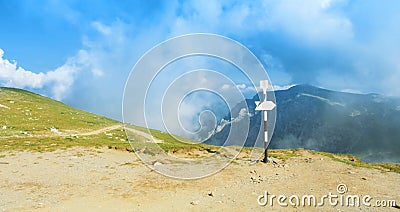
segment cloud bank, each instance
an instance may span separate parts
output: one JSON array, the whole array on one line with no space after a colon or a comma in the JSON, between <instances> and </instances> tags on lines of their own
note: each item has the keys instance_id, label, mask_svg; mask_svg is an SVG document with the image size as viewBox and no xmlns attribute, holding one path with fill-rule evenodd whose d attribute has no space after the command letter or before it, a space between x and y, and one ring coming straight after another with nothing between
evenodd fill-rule
<instances>
[{"instance_id":1,"label":"cloud bank","mask_svg":"<svg viewBox=\"0 0 400 212\"><path fill-rule=\"evenodd\" d=\"M78 72L92 66L90 59L90 57L86 51L81 50L75 57L69 58L65 64L51 71L37 73L27 70L22 67L18 66L16 61L10 61L4 58L4 51L0 48L0 80L1 86L38 90L47 88L51 97L57 100L63 100L68 94L78 74ZM93 75L98 76L102 76L102 71L96 68L92 68Z\"/></svg>"}]
</instances>

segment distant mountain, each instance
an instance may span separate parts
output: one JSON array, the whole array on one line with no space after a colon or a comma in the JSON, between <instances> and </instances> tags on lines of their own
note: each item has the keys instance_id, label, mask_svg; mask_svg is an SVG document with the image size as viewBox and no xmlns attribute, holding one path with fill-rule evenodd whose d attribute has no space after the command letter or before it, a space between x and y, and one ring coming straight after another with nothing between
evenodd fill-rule
<instances>
[{"instance_id":1,"label":"distant mountain","mask_svg":"<svg viewBox=\"0 0 400 212\"><path fill-rule=\"evenodd\" d=\"M332 91L307 85L298 85L289 89L275 92L277 107L277 114L275 130L269 148L303 148L335 153L346 153L353 154L368 162L393 162L400 163L400 99L392 98L376 94L355 94ZM252 99L248 99L244 102L239 103L227 117L239 118L241 109L247 105L249 109L247 114L250 119L250 132L244 146L253 146L257 139L261 121L261 113L255 110L255 103L258 99L258 94ZM229 133L230 124L219 125L219 131L209 138L205 143L216 145L222 145ZM258 138L257 146L262 143Z\"/></svg>"}]
</instances>

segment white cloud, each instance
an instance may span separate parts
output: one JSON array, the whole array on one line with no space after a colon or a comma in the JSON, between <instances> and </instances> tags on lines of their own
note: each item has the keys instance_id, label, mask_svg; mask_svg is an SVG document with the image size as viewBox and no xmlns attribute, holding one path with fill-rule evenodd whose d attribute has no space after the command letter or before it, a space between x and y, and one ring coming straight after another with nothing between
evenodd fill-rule
<instances>
[{"instance_id":1,"label":"white cloud","mask_svg":"<svg viewBox=\"0 0 400 212\"><path fill-rule=\"evenodd\" d=\"M36 73L25 69L22 67L18 66L16 62L8 60L4 58L4 51L0 48L0 86L13 87L25 89L41 89L47 87L51 88L44 94L48 95L57 100L63 100L68 93L76 78L79 71L87 67L92 68L91 62L87 52L81 49L76 56L68 59L66 63L52 71ZM92 71L95 76L101 76L103 72L99 69L93 68Z\"/></svg>"},{"instance_id":2,"label":"white cloud","mask_svg":"<svg viewBox=\"0 0 400 212\"><path fill-rule=\"evenodd\" d=\"M105 35L109 35L113 32L112 31L111 27L105 25L99 22L92 22L92 26L98 31Z\"/></svg>"},{"instance_id":3,"label":"white cloud","mask_svg":"<svg viewBox=\"0 0 400 212\"><path fill-rule=\"evenodd\" d=\"M236 85L236 86L246 97L251 98L252 96L245 95L248 94L254 95L255 91L256 93L256 88L252 87L253 86L248 86L245 84L238 84L240 85Z\"/></svg>"},{"instance_id":4,"label":"white cloud","mask_svg":"<svg viewBox=\"0 0 400 212\"><path fill-rule=\"evenodd\" d=\"M292 84L290 85L284 85L282 86L278 85L274 85L273 87L274 91L281 90L287 90L296 85L297 84Z\"/></svg>"},{"instance_id":5,"label":"white cloud","mask_svg":"<svg viewBox=\"0 0 400 212\"><path fill-rule=\"evenodd\" d=\"M248 93L249 92L253 92L251 93L255 94L255 88L251 86L247 86L246 84L242 83L241 84L233 85L228 84L224 84L221 86L221 90L224 91L226 91L230 89L238 89L244 94Z\"/></svg>"},{"instance_id":6,"label":"white cloud","mask_svg":"<svg viewBox=\"0 0 400 212\"><path fill-rule=\"evenodd\" d=\"M353 89L342 89L341 92L351 93L358 94L363 94L361 91Z\"/></svg>"},{"instance_id":7,"label":"white cloud","mask_svg":"<svg viewBox=\"0 0 400 212\"><path fill-rule=\"evenodd\" d=\"M74 83L75 77L80 68L73 63L75 62L67 62L67 63L53 71L50 71L45 74L44 75L44 80L43 80L45 85L47 84L51 86L51 91L52 97L58 100L62 100L68 92L73 83Z\"/></svg>"},{"instance_id":8,"label":"white cloud","mask_svg":"<svg viewBox=\"0 0 400 212\"><path fill-rule=\"evenodd\" d=\"M286 71L284 67L284 66L279 58L274 57L269 54L265 53L260 56L260 60L261 60L264 66L264 67L269 74L270 79L273 80L272 84L287 84L291 83L292 79L290 78L292 78Z\"/></svg>"},{"instance_id":9,"label":"white cloud","mask_svg":"<svg viewBox=\"0 0 400 212\"><path fill-rule=\"evenodd\" d=\"M35 73L18 66L16 62L11 62L8 60L3 58L4 54L4 50L0 49L0 82L2 86L22 88L40 89L46 86L51 86L51 91L52 97L58 100L61 100L67 92L69 87L73 84L74 78L75 73L78 71L78 67L75 66L72 60L68 61L67 63L53 71L50 71L46 73L41 72L39 73Z\"/></svg>"},{"instance_id":10,"label":"white cloud","mask_svg":"<svg viewBox=\"0 0 400 212\"><path fill-rule=\"evenodd\" d=\"M95 76L99 77L104 75L104 73L101 67L100 61L101 57L100 59L97 55L94 55L94 52L89 50L79 50L77 54L74 57L69 60L72 60L68 63L74 64L87 69Z\"/></svg>"},{"instance_id":11,"label":"white cloud","mask_svg":"<svg viewBox=\"0 0 400 212\"><path fill-rule=\"evenodd\" d=\"M181 14L173 19L173 23L171 31L173 35L194 32L211 32L229 34L233 34L247 37L255 33L275 31L280 31L291 37L313 45L322 43L328 45L345 42L353 37L353 32L351 20L345 16L341 12L336 10L335 6L342 4L343 0L305 0L298 4L285 0L280 1L253 1L249 2L215 1L188 1L183 4Z\"/></svg>"},{"instance_id":12,"label":"white cloud","mask_svg":"<svg viewBox=\"0 0 400 212\"><path fill-rule=\"evenodd\" d=\"M21 67L18 67L16 62L12 62L6 59L3 59L4 53L4 52L1 48L0 51L0 81L2 85L2 86L13 87L17 87L21 88L25 87L38 88L42 88L44 75L45 74L41 73L37 74L26 70Z\"/></svg>"},{"instance_id":13,"label":"white cloud","mask_svg":"<svg viewBox=\"0 0 400 212\"><path fill-rule=\"evenodd\" d=\"M329 44L333 44L336 42L342 42L352 38L353 36L352 25L351 21L340 13L330 8L340 1L331 1L321 0L317 1L311 0L309 1L304 1L300 4L293 4L289 1L280 1L275 5L273 7L272 14L270 18L270 23L273 28L279 27L280 28L294 37L296 37L303 41L309 42L311 44L316 44L320 43Z\"/></svg>"},{"instance_id":14,"label":"white cloud","mask_svg":"<svg viewBox=\"0 0 400 212\"><path fill-rule=\"evenodd\" d=\"M223 90L225 90L230 89L230 85L228 84L222 84L224 85L220 88Z\"/></svg>"}]
</instances>

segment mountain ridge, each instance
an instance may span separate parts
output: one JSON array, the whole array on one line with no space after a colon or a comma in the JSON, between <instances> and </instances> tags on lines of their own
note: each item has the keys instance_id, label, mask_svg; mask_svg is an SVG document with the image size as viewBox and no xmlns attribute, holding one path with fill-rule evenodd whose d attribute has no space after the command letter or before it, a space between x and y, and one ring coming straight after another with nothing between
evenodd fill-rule
<instances>
[{"instance_id":1,"label":"mountain ridge","mask_svg":"<svg viewBox=\"0 0 400 212\"><path fill-rule=\"evenodd\" d=\"M277 107L277 113L275 130L270 143L270 148L276 149L287 148L304 148L318 151L353 154L368 162L393 162L400 163L400 145L398 141L400 137L400 99L372 93L368 94L358 94L333 91L308 85L297 85L285 90L280 90L275 92ZM262 138L258 137L261 120L260 112L254 110L258 95L257 95L238 104L227 117L238 117L238 111L246 106L249 110L250 120L250 132L244 146L252 146L262 144ZM225 139L229 131L229 125L208 139L205 143L216 145L222 145L221 141Z\"/></svg>"}]
</instances>

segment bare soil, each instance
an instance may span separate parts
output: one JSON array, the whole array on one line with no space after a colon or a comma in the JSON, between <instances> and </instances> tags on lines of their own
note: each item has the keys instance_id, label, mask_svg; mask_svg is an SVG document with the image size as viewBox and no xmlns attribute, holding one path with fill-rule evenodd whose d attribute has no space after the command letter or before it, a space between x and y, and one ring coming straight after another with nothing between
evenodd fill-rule
<instances>
[{"instance_id":1,"label":"bare soil","mask_svg":"<svg viewBox=\"0 0 400 212\"><path fill-rule=\"evenodd\" d=\"M252 163L245 159L237 159L226 168L216 174L205 178L194 180L179 180L166 177L146 167L133 153L103 148L72 148L72 149L41 153L35 152L0 152L0 210L7 211L181 211L259 211L271 210L280 211L284 210L293 211L375 211L380 210L391 211L400 211L394 207L377 208L373 206L376 200L396 200L400 205L400 174L372 169L351 166L308 151L301 151L300 156L292 157L285 161L275 159L275 163ZM371 207L362 206L358 207L330 206L326 199L325 206L316 207L308 206L294 207L290 205L286 207L279 206L276 198L273 205L260 206L257 201L258 197L266 192L277 196L282 195L289 197L293 195L315 195L318 201L323 195L338 194L337 188L338 184L346 184L348 191L342 195L372 196Z\"/></svg>"}]
</instances>

